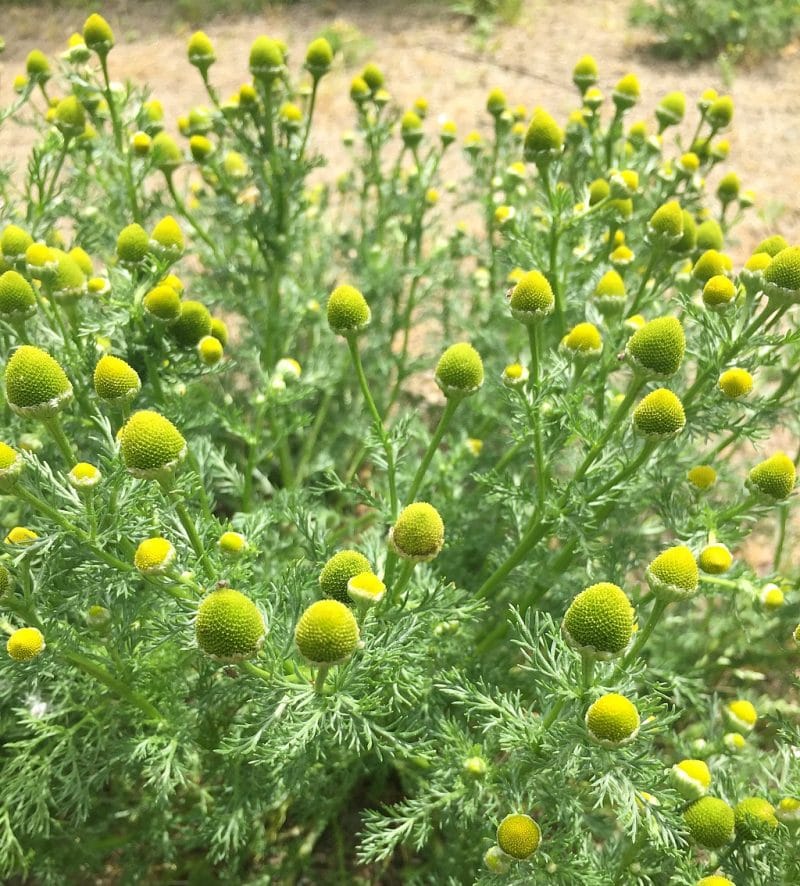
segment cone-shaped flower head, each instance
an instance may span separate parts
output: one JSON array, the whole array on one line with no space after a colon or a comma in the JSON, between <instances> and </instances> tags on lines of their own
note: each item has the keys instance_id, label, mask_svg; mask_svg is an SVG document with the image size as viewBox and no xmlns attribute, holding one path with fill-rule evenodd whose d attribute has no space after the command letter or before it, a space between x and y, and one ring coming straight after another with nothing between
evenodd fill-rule
<instances>
[{"instance_id":1,"label":"cone-shaped flower head","mask_svg":"<svg viewBox=\"0 0 800 886\"><path fill-rule=\"evenodd\" d=\"M166 418L152 410L142 410L133 414L118 433L122 458L126 467L134 476L145 479L154 479L169 473L175 469L187 452L186 441L176 427Z\"/></svg>"},{"instance_id":2,"label":"cone-shaped flower head","mask_svg":"<svg viewBox=\"0 0 800 886\"><path fill-rule=\"evenodd\" d=\"M0 278L0 315L9 320L14 321L26 318L36 311L36 295L28 281L20 274L13 270L7 270Z\"/></svg>"},{"instance_id":3,"label":"cone-shaped flower head","mask_svg":"<svg viewBox=\"0 0 800 886\"><path fill-rule=\"evenodd\" d=\"M714 249L708 249L697 260L692 269L692 275L695 279L704 284L710 279L717 275L726 275L730 273L732 269L732 262L729 256Z\"/></svg>"},{"instance_id":4,"label":"cone-shaped flower head","mask_svg":"<svg viewBox=\"0 0 800 886\"><path fill-rule=\"evenodd\" d=\"M698 557L698 564L700 569L707 574L722 574L728 571L731 567L733 563L733 556L727 546L721 543L713 543L704 547L701 551Z\"/></svg>"},{"instance_id":5,"label":"cone-shaped flower head","mask_svg":"<svg viewBox=\"0 0 800 886\"><path fill-rule=\"evenodd\" d=\"M617 748L632 742L638 734L640 723L639 714L634 704L628 698L616 693L610 693L600 697L588 708L585 718L586 727L594 741L606 748Z\"/></svg>"},{"instance_id":6,"label":"cone-shaped flower head","mask_svg":"<svg viewBox=\"0 0 800 886\"><path fill-rule=\"evenodd\" d=\"M139 572L149 575L160 575L168 572L176 557L176 551L171 542L162 537L154 537L143 540L138 546L134 555L134 565Z\"/></svg>"},{"instance_id":7,"label":"cone-shaped flower head","mask_svg":"<svg viewBox=\"0 0 800 886\"><path fill-rule=\"evenodd\" d=\"M780 501L786 499L794 489L796 481L796 469L792 460L784 452L778 452L757 465L750 470L746 483L751 492L759 494L771 501Z\"/></svg>"},{"instance_id":8,"label":"cone-shaped flower head","mask_svg":"<svg viewBox=\"0 0 800 886\"><path fill-rule=\"evenodd\" d=\"M497 844L506 855L519 860L527 859L538 849L541 839L541 832L539 826L530 816L520 813L513 813L505 817L497 827Z\"/></svg>"},{"instance_id":9,"label":"cone-shaped flower head","mask_svg":"<svg viewBox=\"0 0 800 886\"><path fill-rule=\"evenodd\" d=\"M680 367L685 353L686 342L683 327L676 317L662 317L650 321L632 335L627 344L625 353L628 360L637 371L649 377L666 379L674 375Z\"/></svg>"},{"instance_id":10,"label":"cone-shaped flower head","mask_svg":"<svg viewBox=\"0 0 800 886\"><path fill-rule=\"evenodd\" d=\"M55 258L55 270L50 279L50 286L54 298L61 300L77 299L86 293L87 289L86 277L77 261L68 254L58 249L51 250Z\"/></svg>"},{"instance_id":11,"label":"cone-shaped flower head","mask_svg":"<svg viewBox=\"0 0 800 886\"><path fill-rule=\"evenodd\" d=\"M628 598L619 586L608 582L601 582L588 587L573 599L563 619L562 630L567 641L573 648L599 659L609 659L619 656L627 648L633 632L634 610Z\"/></svg>"},{"instance_id":12,"label":"cone-shaped flower head","mask_svg":"<svg viewBox=\"0 0 800 886\"><path fill-rule=\"evenodd\" d=\"M207 366L214 366L219 363L224 354L224 348L220 341L212 335L206 335L200 339L197 345L197 349L198 355L202 363Z\"/></svg>"},{"instance_id":13,"label":"cone-shaped flower head","mask_svg":"<svg viewBox=\"0 0 800 886\"><path fill-rule=\"evenodd\" d=\"M238 558L248 550L248 543L246 537L240 533L233 531L226 531L219 538L217 544L220 552L229 557L234 558Z\"/></svg>"},{"instance_id":14,"label":"cone-shaped flower head","mask_svg":"<svg viewBox=\"0 0 800 886\"><path fill-rule=\"evenodd\" d=\"M83 134L86 126L86 118L84 108L74 95L70 95L59 101L55 108L54 117L54 122L56 126L63 135L67 139Z\"/></svg>"},{"instance_id":15,"label":"cone-shaped flower head","mask_svg":"<svg viewBox=\"0 0 800 886\"><path fill-rule=\"evenodd\" d=\"M116 248L117 256L120 262L129 266L137 266L144 260L150 249L150 239L146 231L139 225L134 223L125 227L118 236Z\"/></svg>"},{"instance_id":16,"label":"cone-shaped flower head","mask_svg":"<svg viewBox=\"0 0 800 886\"><path fill-rule=\"evenodd\" d=\"M129 402L135 398L141 389L141 381L136 371L125 361L120 358L110 355L105 355L98 361L94 373L94 385L96 393L101 399L115 403Z\"/></svg>"},{"instance_id":17,"label":"cone-shaped flower head","mask_svg":"<svg viewBox=\"0 0 800 886\"><path fill-rule=\"evenodd\" d=\"M96 466L90 463L84 462L77 462L67 474L67 479L70 485L75 489L79 491L87 491L92 489L99 484L102 478L102 474Z\"/></svg>"},{"instance_id":18,"label":"cone-shaped flower head","mask_svg":"<svg viewBox=\"0 0 800 886\"><path fill-rule=\"evenodd\" d=\"M755 707L749 700L743 699L736 699L724 707L724 715L727 722L732 729L741 734L746 734L752 731L757 723L758 719L758 715Z\"/></svg>"},{"instance_id":19,"label":"cone-shaped flower head","mask_svg":"<svg viewBox=\"0 0 800 886\"><path fill-rule=\"evenodd\" d=\"M5 380L7 400L13 411L22 416L44 419L53 416L72 398L73 388L62 368L55 359L46 352L34 346L23 345L13 352L6 367Z\"/></svg>"},{"instance_id":20,"label":"cone-shaped flower head","mask_svg":"<svg viewBox=\"0 0 800 886\"><path fill-rule=\"evenodd\" d=\"M596 60L590 55L585 55L578 60L573 69L572 78L574 83L583 95L591 86L594 86L598 81L599 74Z\"/></svg>"},{"instance_id":21,"label":"cone-shaped flower head","mask_svg":"<svg viewBox=\"0 0 800 886\"><path fill-rule=\"evenodd\" d=\"M350 96L352 100L358 104L365 102L370 96L370 90L368 85L364 79L360 76L355 76L351 82L350 91Z\"/></svg>"},{"instance_id":22,"label":"cone-shaped flower head","mask_svg":"<svg viewBox=\"0 0 800 886\"><path fill-rule=\"evenodd\" d=\"M677 200L672 200L662 205L652 214L647 227L647 239L656 246L671 246L680 241L683 235L683 211Z\"/></svg>"},{"instance_id":23,"label":"cone-shaped flower head","mask_svg":"<svg viewBox=\"0 0 800 886\"><path fill-rule=\"evenodd\" d=\"M249 60L249 69L254 78L270 82L280 75L284 65L284 54L278 41L266 36L258 36L251 46Z\"/></svg>"},{"instance_id":24,"label":"cone-shaped flower head","mask_svg":"<svg viewBox=\"0 0 800 886\"><path fill-rule=\"evenodd\" d=\"M699 570L694 556L688 546L678 545L667 549L659 554L646 568L646 577L651 588L658 597L665 600L679 600L689 598L697 592L699 583Z\"/></svg>"},{"instance_id":25,"label":"cone-shaped flower head","mask_svg":"<svg viewBox=\"0 0 800 886\"><path fill-rule=\"evenodd\" d=\"M702 298L706 307L717 312L723 312L728 306L732 304L736 294L736 287L732 280L726 275L714 275L706 281L702 294Z\"/></svg>"},{"instance_id":26,"label":"cone-shaped flower head","mask_svg":"<svg viewBox=\"0 0 800 886\"><path fill-rule=\"evenodd\" d=\"M537 322L545 318L553 311L555 303L554 295L549 282L541 272L534 270L526 273L522 276L510 292L509 302L512 315L522 323L529 324Z\"/></svg>"},{"instance_id":27,"label":"cone-shaped flower head","mask_svg":"<svg viewBox=\"0 0 800 886\"><path fill-rule=\"evenodd\" d=\"M587 322L577 324L560 342L562 351L573 358L587 360L596 359L601 356L603 348L603 342L601 334L594 324Z\"/></svg>"},{"instance_id":28,"label":"cone-shaped flower head","mask_svg":"<svg viewBox=\"0 0 800 886\"><path fill-rule=\"evenodd\" d=\"M720 250L724 247L724 234L718 222L714 219L707 219L697 226L696 237L696 244L697 248L704 251L709 249Z\"/></svg>"},{"instance_id":29,"label":"cone-shaped flower head","mask_svg":"<svg viewBox=\"0 0 800 886\"><path fill-rule=\"evenodd\" d=\"M539 107L534 114L525 136L523 152L525 161L534 163L538 166L546 165L559 156L563 150L564 138L564 132L549 113Z\"/></svg>"},{"instance_id":30,"label":"cone-shaped flower head","mask_svg":"<svg viewBox=\"0 0 800 886\"><path fill-rule=\"evenodd\" d=\"M179 225L173 216L167 215L157 223L152 232L150 242L150 247L157 256L174 261L182 255L185 249L185 241L184 236Z\"/></svg>"},{"instance_id":31,"label":"cone-shaped flower head","mask_svg":"<svg viewBox=\"0 0 800 886\"><path fill-rule=\"evenodd\" d=\"M371 318L371 311L361 292L351 285L339 285L330 295L327 306L327 319L332 332L347 338L358 335L369 325Z\"/></svg>"},{"instance_id":32,"label":"cone-shaped flower head","mask_svg":"<svg viewBox=\"0 0 800 886\"><path fill-rule=\"evenodd\" d=\"M632 421L634 431L639 435L651 440L669 440L679 434L685 426L686 418L683 406L680 399L671 391L665 388L660 388L651 392L642 399L633 412Z\"/></svg>"},{"instance_id":33,"label":"cone-shaped flower head","mask_svg":"<svg viewBox=\"0 0 800 886\"><path fill-rule=\"evenodd\" d=\"M26 230L12 224L5 227L0 237L0 250L5 258L10 262L16 262L24 259L26 251L34 242L32 237Z\"/></svg>"},{"instance_id":34,"label":"cone-shaped flower head","mask_svg":"<svg viewBox=\"0 0 800 886\"><path fill-rule=\"evenodd\" d=\"M626 300L626 291L624 281L618 272L612 269L603 274L595 287L593 298L601 312L606 315L618 313L624 308Z\"/></svg>"},{"instance_id":35,"label":"cone-shaped flower head","mask_svg":"<svg viewBox=\"0 0 800 886\"><path fill-rule=\"evenodd\" d=\"M87 18L84 24L83 31L83 39L86 47L95 52L102 57L108 54L108 53L114 45L114 37L113 32L107 21L100 14L94 13Z\"/></svg>"},{"instance_id":36,"label":"cone-shaped flower head","mask_svg":"<svg viewBox=\"0 0 800 886\"><path fill-rule=\"evenodd\" d=\"M437 364L435 374L435 381L446 397L460 398L476 392L482 386L484 379L484 372L482 360L477 351L469 343L459 343L449 347L442 355Z\"/></svg>"},{"instance_id":37,"label":"cone-shaped flower head","mask_svg":"<svg viewBox=\"0 0 800 886\"><path fill-rule=\"evenodd\" d=\"M486 109L493 117L498 117L507 109L507 98L502 89L494 88L489 93L486 103Z\"/></svg>"},{"instance_id":38,"label":"cone-shaped flower head","mask_svg":"<svg viewBox=\"0 0 800 886\"><path fill-rule=\"evenodd\" d=\"M154 166L168 176L181 165L183 158L181 151L174 139L168 134L164 132L160 132L152 139L151 150L152 162Z\"/></svg>"},{"instance_id":39,"label":"cone-shaped flower head","mask_svg":"<svg viewBox=\"0 0 800 886\"><path fill-rule=\"evenodd\" d=\"M305 60L305 67L311 73L313 78L318 79L323 76L329 71L333 61L334 52L331 46L327 39L321 37L312 41L307 48Z\"/></svg>"},{"instance_id":40,"label":"cone-shaped flower head","mask_svg":"<svg viewBox=\"0 0 800 886\"><path fill-rule=\"evenodd\" d=\"M405 145L412 148L419 144L423 136L422 122L419 116L413 111L408 111L403 114L400 122L401 136Z\"/></svg>"},{"instance_id":41,"label":"cone-shaped flower head","mask_svg":"<svg viewBox=\"0 0 800 886\"><path fill-rule=\"evenodd\" d=\"M731 123L734 112L734 106L732 98L726 95L716 98L710 105L706 113L707 118L715 131L727 127Z\"/></svg>"},{"instance_id":42,"label":"cone-shaped flower head","mask_svg":"<svg viewBox=\"0 0 800 886\"><path fill-rule=\"evenodd\" d=\"M14 631L9 638L6 645L7 652L12 659L20 662L29 661L42 653L45 648L44 638L41 632L33 627L24 627Z\"/></svg>"},{"instance_id":43,"label":"cone-shaped flower head","mask_svg":"<svg viewBox=\"0 0 800 886\"><path fill-rule=\"evenodd\" d=\"M733 400L742 398L746 396L752 391L754 383L752 375L746 370L741 368L734 367L724 371L720 376L718 382L719 388L725 397Z\"/></svg>"},{"instance_id":44,"label":"cone-shaped flower head","mask_svg":"<svg viewBox=\"0 0 800 886\"><path fill-rule=\"evenodd\" d=\"M612 93L612 99L616 108L620 111L624 111L629 109L637 103L641 94L641 88L637 77L633 74L627 74L618 81Z\"/></svg>"},{"instance_id":45,"label":"cone-shaped flower head","mask_svg":"<svg viewBox=\"0 0 800 886\"><path fill-rule=\"evenodd\" d=\"M736 836L745 841L761 841L765 839L777 828L779 823L773 805L763 798L757 797L749 797L740 801L734 808Z\"/></svg>"},{"instance_id":46,"label":"cone-shaped flower head","mask_svg":"<svg viewBox=\"0 0 800 886\"><path fill-rule=\"evenodd\" d=\"M705 761L694 759L684 759L672 767L670 774L672 785L685 800L694 801L707 794L711 782L711 773Z\"/></svg>"},{"instance_id":47,"label":"cone-shaped flower head","mask_svg":"<svg viewBox=\"0 0 800 886\"><path fill-rule=\"evenodd\" d=\"M670 126L679 124L682 120L684 116L686 108L686 99L685 94L679 91L675 91L669 93L663 97L656 109L655 114L658 120L662 130Z\"/></svg>"},{"instance_id":48,"label":"cone-shaped flower head","mask_svg":"<svg viewBox=\"0 0 800 886\"><path fill-rule=\"evenodd\" d=\"M800 799L793 797L784 797L778 802L776 810L776 817L786 826L794 830L800 823Z\"/></svg>"},{"instance_id":49,"label":"cone-shaped flower head","mask_svg":"<svg viewBox=\"0 0 800 886\"><path fill-rule=\"evenodd\" d=\"M228 588L222 588L213 591L205 596L198 606L195 624L195 634L198 645L202 651L222 662L237 662L253 657L263 644L265 636L264 620L258 608L250 598L238 591Z\"/></svg>"},{"instance_id":50,"label":"cone-shaped flower head","mask_svg":"<svg viewBox=\"0 0 800 886\"><path fill-rule=\"evenodd\" d=\"M764 272L764 280L766 284L766 292L768 296L781 298L791 301L797 301L800 297L800 246L792 246L782 250L776 254Z\"/></svg>"},{"instance_id":51,"label":"cone-shaped flower head","mask_svg":"<svg viewBox=\"0 0 800 886\"><path fill-rule=\"evenodd\" d=\"M362 573L370 572L372 568L370 563L364 555L354 550L342 550L333 555L324 565L319 575L319 582L321 591L324 596L343 602L348 602L348 583L351 578Z\"/></svg>"},{"instance_id":52,"label":"cone-shaped flower head","mask_svg":"<svg viewBox=\"0 0 800 886\"><path fill-rule=\"evenodd\" d=\"M374 93L383 87L385 82L384 76L381 70L376 64L371 62L366 65L362 72L361 76L368 86L370 90Z\"/></svg>"},{"instance_id":53,"label":"cone-shaped flower head","mask_svg":"<svg viewBox=\"0 0 800 886\"><path fill-rule=\"evenodd\" d=\"M143 305L148 314L161 321L170 323L178 319L181 315L182 307L179 294L172 287L165 285L160 285L149 291L144 297Z\"/></svg>"},{"instance_id":54,"label":"cone-shaped flower head","mask_svg":"<svg viewBox=\"0 0 800 886\"><path fill-rule=\"evenodd\" d=\"M723 176L718 185L717 190L717 196L721 202L725 205L737 199L739 195L741 187L741 183L738 175L734 172L730 172Z\"/></svg>"},{"instance_id":55,"label":"cone-shaped flower head","mask_svg":"<svg viewBox=\"0 0 800 886\"><path fill-rule=\"evenodd\" d=\"M422 562L434 559L440 552L444 544L444 524L437 510L427 502L415 502L403 508L389 534L389 544L400 557L415 562Z\"/></svg>"},{"instance_id":56,"label":"cone-shaped flower head","mask_svg":"<svg viewBox=\"0 0 800 886\"><path fill-rule=\"evenodd\" d=\"M782 251L788 248L789 244L783 236L779 235L773 235L762 240L754 250L754 254L759 253L765 253L772 258Z\"/></svg>"},{"instance_id":57,"label":"cone-shaped flower head","mask_svg":"<svg viewBox=\"0 0 800 886\"><path fill-rule=\"evenodd\" d=\"M52 75L49 62L44 53L35 49L30 52L26 59L26 72L31 82L40 83L46 82Z\"/></svg>"},{"instance_id":58,"label":"cone-shaped flower head","mask_svg":"<svg viewBox=\"0 0 800 886\"><path fill-rule=\"evenodd\" d=\"M698 490L704 491L712 487L717 479L717 472L711 465L698 465L691 468L687 473L687 480Z\"/></svg>"},{"instance_id":59,"label":"cone-shaped flower head","mask_svg":"<svg viewBox=\"0 0 800 886\"><path fill-rule=\"evenodd\" d=\"M720 849L730 842L734 836L735 817L733 809L721 799L706 796L695 801L684 811L684 821L692 840L699 845L708 849Z\"/></svg>"},{"instance_id":60,"label":"cone-shaped flower head","mask_svg":"<svg viewBox=\"0 0 800 886\"><path fill-rule=\"evenodd\" d=\"M386 586L375 573L367 571L355 575L348 581L347 590L349 599L362 606L371 606L376 605L384 598L386 591Z\"/></svg>"},{"instance_id":61,"label":"cone-shaped flower head","mask_svg":"<svg viewBox=\"0 0 800 886\"><path fill-rule=\"evenodd\" d=\"M229 338L228 328L224 321L219 318L212 318L212 322L210 334L216 338L224 347L227 346Z\"/></svg>"},{"instance_id":62,"label":"cone-shaped flower head","mask_svg":"<svg viewBox=\"0 0 800 886\"><path fill-rule=\"evenodd\" d=\"M23 462L20 453L4 442L0 442L0 491L6 492L11 488L21 472L23 467ZM2 593L0 590L0 597Z\"/></svg>"},{"instance_id":63,"label":"cone-shaped flower head","mask_svg":"<svg viewBox=\"0 0 800 886\"><path fill-rule=\"evenodd\" d=\"M602 178L592 181L589 187L589 205L593 206L610 196L610 187L609 182Z\"/></svg>"},{"instance_id":64,"label":"cone-shaped flower head","mask_svg":"<svg viewBox=\"0 0 800 886\"><path fill-rule=\"evenodd\" d=\"M187 51L189 62L203 72L207 71L216 60L215 50L211 40L205 32L201 31L196 31L191 36L188 42Z\"/></svg>"},{"instance_id":65,"label":"cone-shaped flower head","mask_svg":"<svg viewBox=\"0 0 800 886\"><path fill-rule=\"evenodd\" d=\"M776 583L767 583L763 588L759 595L759 599L762 605L769 611L775 611L781 608L785 602L785 597L782 589Z\"/></svg>"},{"instance_id":66,"label":"cone-shaped flower head","mask_svg":"<svg viewBox=\"0 0 800 886\"><path fill-rule=\"evenodd\" d=\"M211 316L204 304L194 300L183 300L181 304L181 311L179 317L170 327L170 333L181 346L188 348L196 347L200 340L205 336L209 335L211 330Z\"/></svg>"},{"instance_id":67,"label":"cone-shaped flower head","mask_svg":"<svg viewBox=\"0 0 800 886\"><path fill-rule=\"evenodd\" d=\"M320 666L328 666L341 663L349 659L358 646L360 636L357 622L351 610L342 602L332 599L317 601L305 610L295 628L295 642L302 656L312 664Z\"/></svg>"}]
</instances>

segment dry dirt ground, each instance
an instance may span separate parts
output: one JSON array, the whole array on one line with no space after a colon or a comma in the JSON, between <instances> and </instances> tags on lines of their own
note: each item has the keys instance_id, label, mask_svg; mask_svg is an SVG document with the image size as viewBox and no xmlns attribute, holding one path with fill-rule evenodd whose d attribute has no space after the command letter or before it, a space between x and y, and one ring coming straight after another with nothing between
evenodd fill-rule
<instances>
[{"instance_id":1,"label":"dry dirt ground","mask_svg":"<svg viewBox=\"0 0 800 886\"><path fill-rule=\"evenodd\" d=\"M715 62L686 68L653 60L642 50L649 36L626 25L626 3L615 0L565 1L525 0L518 24L498 27L486 52L478 52L463 19L449 12L447 3L388 0L312 0L247 18L217 18L203 25L215 43L219 60L212 70L213 79L225 96L247 79L247 52L253 38L263 32L285 39L298 66L307 42L337 19L355 26L373 45L365 47L364 58L373 57L384 68L393 97L403 106L422 94L428 98L433 116L444 112L456 120L461 132L490 123L483 109L487 91L495 85L504 88L513 103L541 104L562 120L577 104L570 78L571 67L581 54L591 52L600 62L603 86L607 92L621 75L632 70L641 78L644 100L636 115L650 114L661 95L672 89L683 89L692 98L709 86L731 92L737 105L729 165L740 173L744 184L758 193L758 210L738 229L739 245L734 251L739 258L765 234L779 228L790 241L800 241L800 120L795 99L800 82L800 46L789 47L779 56L737 71L727 87ZM190 29L164 17L165 4L144 0L138 3L97 3L113 25L119 43L109 58L113 78L148 83L171 119L206 99L197 72L186 62L185 45ZM0 102L8 102L12 77L23 68L25 55L34 46L52 54L62 49L69 34L80 27L85 13L64 3L47 10L5 2L0 27L8 45L0 66ZM353 118L347 90L353 71L341 66L323 82L315 135L318 148L329 158L333 170L342 156L338 140ZM12 139L6 133L0 159L21 160L30 144L28 132L16 131Z\"/></svg>"}]
</instances>

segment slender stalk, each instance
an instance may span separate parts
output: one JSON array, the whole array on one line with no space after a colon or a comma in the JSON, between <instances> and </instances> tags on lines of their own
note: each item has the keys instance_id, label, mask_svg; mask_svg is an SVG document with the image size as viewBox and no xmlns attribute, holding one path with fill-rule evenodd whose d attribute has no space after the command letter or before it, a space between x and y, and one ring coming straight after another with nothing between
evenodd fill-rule
<instances>
[{"instance_id":1,"label":"slender stalk","mask_svg":"<svg viewBox=\"0 0 800 886\"><path fill-rule=\"evenodd\" d=\"M207 576L213 579L214 571L209 560L208 556L193 519L185 505L178 497L178 493L172 476L159 478L158 482L167 500L172 504L179 519L186 532L193 549L201 563Z\"/></svg>"},{"instance_id":2,"label":"slender stalk","mask_svg":"<svg viewBox=\"0 0 800 886\"><path fill-rule=\"evenodd\" d=\"M71 445L63 430L59 416L56 414L43 422L48 431L53 438L63 457L71 468L76 464L76 459Z\"/></svg>"},{"instance_id":3,"label":"slender stalk","mask_svg":"<svg viewBox=\"0 0 800 886\"><path fill-rule=\"evenodd\" d=\"M255 665L253 662L246 660L239 663L239 667L243 670L260 679L268 683L272 684L273 680L273 675L268 671Z\"/></svg>"},{"instance_id":4,"label":"slender stalk","mask_svg":"<svg viewBox=\"0 0 800 886\"><path fill-rule=\"evenodd\" d=\"M544 511L547 482L547 476L544 455L544 448L539 409L534 408L530 413L534 432L534 452L537 476L537 499L540 513ZM540 333L538 324L528 326L529 341L531 353L531 366L532 370L530 378L531 387L535 396L539 397L541 390L540 339Z\"/></svg>"},{"instance_id":5,"label":"slender stalk","mask_svg":"<svg viewBox=\"0 0 800 886\"><path fill-rule=\"evenodd\" d=\"M406 587L413 573L416 564L410 560L406 560L396 582L389 589L389 601L390 605L394 605L398 600L402 592Z\"/></svg>"},{"instance_id":6,"label":"slender stalk","mask_svg":"<svg viewBox=\"0 0 800 886\"><path fill-rule=\"evenodd\" d=\"M117 152L124 159L123 170L128 197L134 221L141 224L142 217L139 206L134 182L130 157L130 153L124 144L123 131L116 104L111 88L106 55L100 54L101 67L105 85L104 96L108 105Z\"/></svg>"},{"instance_id":7,"label":"slender stalk","mask_svg":"<svg viewBox=\"0 0 800 886\"><path fill-rule=\"evenodd\" d=\"M189 224L195 232L211 250L219 267L224 268L228 266L228 262L226 258L220 251L217 245L214 241L206 232L188 208L183 200L177 192L171 175L166 175L166 181L169 193L178 211L181 215Z\"/></svg>"},{"instance_id":8,"label":"slender stalk","mask_svg":"<svg viewBox=\"0 0 800 886\"><path fill-rule=\"evenodd\" d=\"M132 690L123 682L109 673L106 669L89 658L79 653L71 651L63 651L58 654L63 659L111 689L122 698L138 708L149 718L156 721L162 721L163 717L153 704L145 698Z\"/></svg>"},{"instance_id":9,"label":"slender stalk","mask_svg":"<svg viewBox=\"0 0 800 886\"><path fill-rule=\"evenodd\" d=\"M312 88L307 115L306 125L299 151L300 156L304 155L310 133L315 106L319 81L318 77L313 78Z\"/></svg>"},{"instance_id":10,"label":"slender stalk","mask_svg":"<svg viewBox=\"0 0 800 886\"><path fill-rule=\"evenodd\" d=\"M406 505L415 501L422 485L428 468L437 449L451 421L460 402L460 397L450 397L441 416L424 456L418 468L405 501Z\"/></svg>"},{"instance_id":11,"label":"slender stalk","mask_svg":"<svg viewBox=\"0 0 800 886\"><path fill-rule=\"evenodd\" d=\"M330 667L326 665L320 665L317 670L316 676L314 682L314 691L318 694L323 694L325 681Z\"/></svg>"},{"instance_id":12,"label":"slender stalk","mask_svg":"<svg viewBox=\"0 0 800 886\"><path fill-rule=\"evenodd\" d=\"M581 688L581 694L585 695L593 684L596 660L593 655L582 653L581 657L582 661Z\"/></svg>"},{"instance_id":13,"label":"slender stalk","mask_svg":"<svg viewBox=\"0 0 800 886\"><path fill-rule=\"evenodd\" d=\"M649 638L668 605L669 601L661 599L656 599L654 603L647 621L644 627L637 633L635 642L626 654L621 660L616 672L615 676L623 670L639 655Z\"/></svg>"}]
</instances>

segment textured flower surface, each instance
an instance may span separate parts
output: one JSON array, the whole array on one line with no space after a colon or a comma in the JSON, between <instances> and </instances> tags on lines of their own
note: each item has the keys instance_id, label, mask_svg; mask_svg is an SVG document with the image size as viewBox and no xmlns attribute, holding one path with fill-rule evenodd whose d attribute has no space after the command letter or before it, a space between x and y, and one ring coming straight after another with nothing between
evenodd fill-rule
<instances>
[{"instance_id":1,"label":"textured flower surface","mask_svg":"<svg viewBox=\"0 0 800 886\"><path fill-rule=\"evenodd\" d=\"M525 859L530 857L538 848L541 838L540 828L530 816L520 813L512 813L505 817L497 827L497 844L503 852L515 859Z\"/></svg>"},{"instance_id":2,"label":"textured flower surface","mask_svg":"<svg viewBox=\"0 0 800 886\"><path fill-rule=\"evenodd\" d=\"M228 588L224 588L210 592L199 604L195 621L195 633L198 645L205 653L223 662L234 662L253 657L264 642L265 627L262 615L253 601L241 592Z\"/></svg>"},{"instance_id":3,"label":"textured flower surface","mask_svg":"<svg viewBox=\"0 0 800 886\"><path fill-rule=\"evenodd\" d=\"M295 628L295 641L298 649L303 657L313 664L323 666L339 664L349 659L358 646L360 634L358 625L352 612L347 606L337 600L330 599L316 602L305 610Z\"/></svg>"}]
</instances>

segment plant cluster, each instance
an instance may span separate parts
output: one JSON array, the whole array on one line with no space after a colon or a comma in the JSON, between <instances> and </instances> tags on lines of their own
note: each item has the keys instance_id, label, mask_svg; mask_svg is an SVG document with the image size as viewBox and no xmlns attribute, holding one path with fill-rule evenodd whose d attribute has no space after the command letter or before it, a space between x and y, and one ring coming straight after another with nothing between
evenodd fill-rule
<instances>
[{"instance_id":1,"label":"plant cluster","mask_svg":"<svg viewBox=\"0 0 800 886\"><path fill-rule=\"evenodd\" d=\"M147 882L381 881L391 865L406 883L789 884L800 879L800 789L795 578L787 565L797 458L780 450L774 428L798 435L800 251L776 233L737 268L726 251L733 227L754 200L733 171L722 172L734 103L708 89L692 109L682 92L664 95L653 120L630 121L641 87L630 73L603 94L592 57L575 65L576 109L563 126L544 110L511 105L499 89L488 94L483 127L462 137L422 99L397 109L380 66L370 62L350 83L354 126L343 134L348 166L333 179L314 148L313 122L337 59L323 37L295 64L281 40L261 35L250 47L247 82L227 98L214 87L215 44L201 31L190 37L186 57L206 86L208 105L188 109L169 135L159 102L137 86L112 81L114 33L95 13L57 61L33 49L0 124L33 126L40 136L26 168L0 179L0 340L3 375L1 626L7 637L0 668L0 876L56 884L114 875ZM741 554L754 531L775 533L773 568L758 575ZM472 174L450 186L445 176L458 141Z\"/></svg>"}]
</instances>

